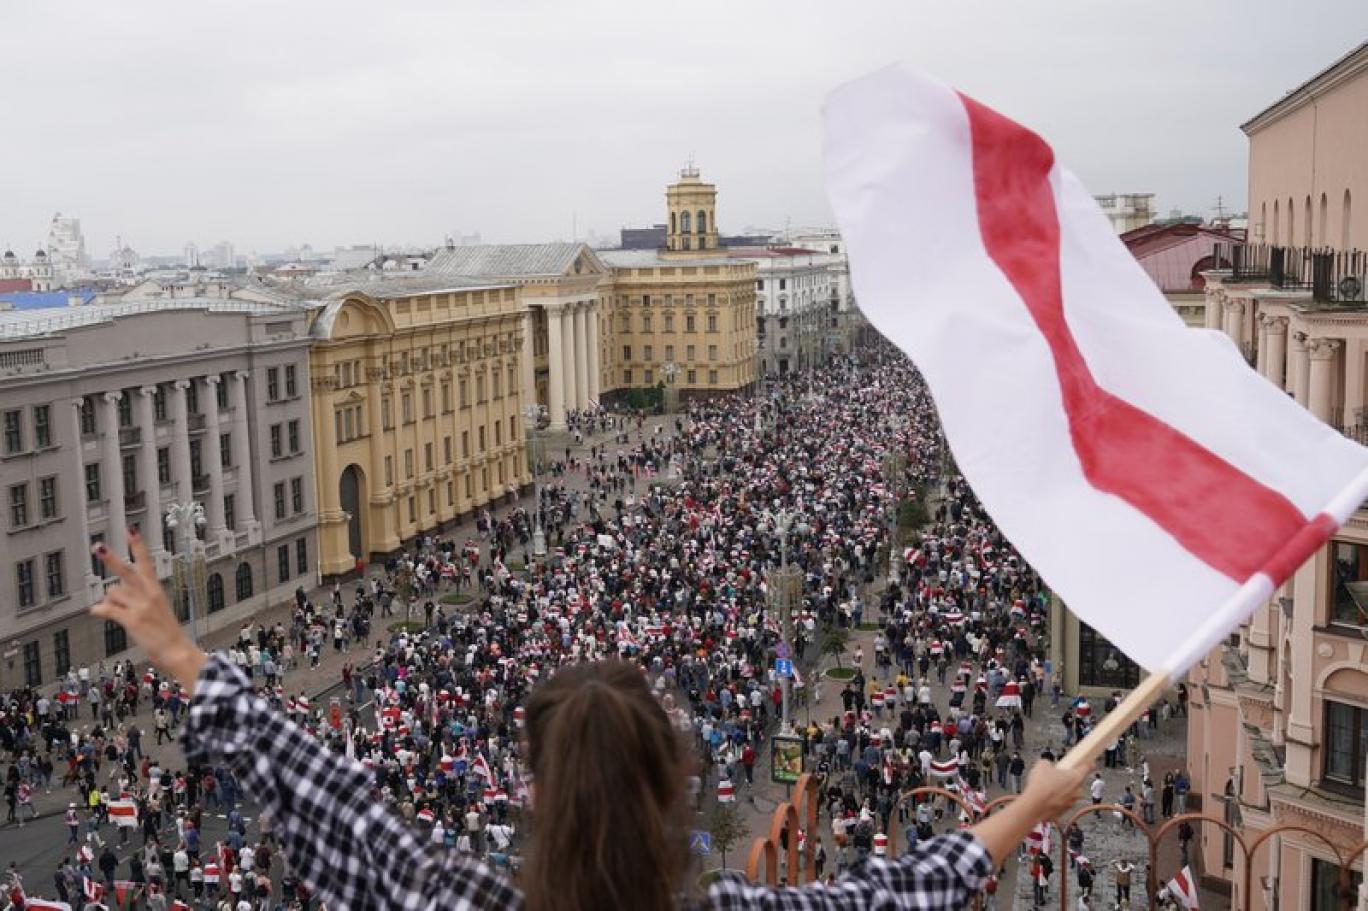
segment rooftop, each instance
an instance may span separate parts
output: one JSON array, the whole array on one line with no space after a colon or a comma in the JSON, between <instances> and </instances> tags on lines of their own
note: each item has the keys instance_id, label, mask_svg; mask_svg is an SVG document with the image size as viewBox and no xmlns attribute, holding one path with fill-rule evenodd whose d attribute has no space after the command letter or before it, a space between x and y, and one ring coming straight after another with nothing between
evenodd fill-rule
<instances>
[{"instance_id":1,"label":"rooftop","mask_svg":"<svg viewBox=\"0 0 1368 911\"><path fill-rule=\"evenodd\" d=\"M564 275L573 265L577 257L588 249L585 244L574 242L552 242L554 243L457 246L438 251L426 267L426 274L475 277L496 277L503 278Z\"/></svg>"},{"instance_id":2,"label":"rooftop","mask_svg":"<svg viewBox=\"0 0 1368 911\"><path fill-rule=\"evenodd\" d=\"M216 313L242 313L250 315L271 315L303 309L297 305L289 307L252 300L225 298L180 298L172 300L128 300L82 306L6 311L0 313L0 342L22 338L34 338L113 321L118 318L142 314L183 310L197 310Z\"/></svg>"},{"instance_id":3,"label":"rooftop","mask_svg":"<svg viewBox=\"0 0 1368 911\"><path fill-rule=\"evenodd\" d=\"M1325 93L1342 81L1368 69L1368 40L1349 51L1327 67L1299 85L1289 90L1280 98L1240 125L1240 129L1248 135L1259 130L1312 100L1315 96Z\"/></svg>"},{"instance_id":4,"label":"rooftop","mask_svg":"<svg viewBox=\"0 0 1368 911\"><path fill-rule=\"evenodd\" d=\"M454 275L434 275L429 267L421 273L395 275L375 272L365 276L341 275L327 278L319 277L289 288L294 293L310 293L323 299L336 300L357 292L378 299L396 299L451 292L507 288L513 286L507 283L489 281Z\"/></svg>"},{"instance_id":5,"label":"rooftop","mask_svg":"<svg viewBox=\"0 0 1368 911\"><path fill-rule=\"evenodd\" d=\"M614 250L598 251L598 255L607 265L618 268L641 268L687 266L713 266L736 265L740 260L724 255L715 257L689 256L682 256L675 258L663 258L657 250Z\"/></svg>"}]
</instances>

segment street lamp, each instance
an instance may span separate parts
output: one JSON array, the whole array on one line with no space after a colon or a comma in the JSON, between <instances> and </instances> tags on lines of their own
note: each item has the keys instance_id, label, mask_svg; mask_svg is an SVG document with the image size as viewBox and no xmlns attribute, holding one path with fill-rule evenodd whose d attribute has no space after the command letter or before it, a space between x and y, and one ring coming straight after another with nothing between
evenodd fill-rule
<instances>
[{"instance_id":1,"label":"street lamp","mask_svg":"<svg viewBox=\"0 0 1368 911\"><path fill-rule=\"evenodd\" d=\"M198 643L195 609L195 593L200 579L203 575L204 561L203 551L196 552L194 545L196 538L196 530L205 524L205 512L202 504L194 500L180 501L172 500L165 509L165 523L183 543L179 553L176 557L176 570L173 577L177 595L182 591L186 592L187 612L192 640Z\"/></svg>"},{"instance_id":2,"label":"street lamp","mask_svg":"<svg viewBox=\"0 0 1368 911\"><path fill-rule=\"evenodd\" d=\"M522 412L529 429L529 438L533 448L534 510L533 557L543 559L547 553L545 532L541 521L540 474L542 457L540 428L541 420L547 416L547 408L539 403L530 403L523 407Z\"/></svg>"},{"instance_id":3,"label":"street lamp","mask_svg":"<svg viewBox=\"0 0 1368 911\"><path fill-rule=\"evenodd\" d=\"M776 652L778 657L788 659L792 654L792 612L793 602L797 594L801 571L796 567L790 567L787 559L788 535L793 523L793 516L788 510L782 510L770 516L779 537L781 560L779 571L770 573L770 587L775 604L779 608L781 624L781 640ZM790 712L791 692L791 676L785 675L780 678L782 698L780 734L791 735L793 731Z\"/></svg>"}]
</instances>

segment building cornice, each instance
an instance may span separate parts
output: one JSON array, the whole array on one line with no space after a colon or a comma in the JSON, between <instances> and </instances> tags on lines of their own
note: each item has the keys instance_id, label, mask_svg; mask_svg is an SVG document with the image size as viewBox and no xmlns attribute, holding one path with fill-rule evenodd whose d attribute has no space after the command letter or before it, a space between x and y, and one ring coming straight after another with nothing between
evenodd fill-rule
<instances>
[{"instance_id":1,"label":"building cornice","mask_svg":"<svg viewBox=\"0 0 1368 911\"><path fill-rule=\"evenodd\" d=\"M1241 125L1241 130L1249 137L1299 109L1347 81L1352 79L1368 70L1368 41L1349 52L1324 70L1290 91L1282 98L1264 109Z\"/></svg>"}]
</instances>

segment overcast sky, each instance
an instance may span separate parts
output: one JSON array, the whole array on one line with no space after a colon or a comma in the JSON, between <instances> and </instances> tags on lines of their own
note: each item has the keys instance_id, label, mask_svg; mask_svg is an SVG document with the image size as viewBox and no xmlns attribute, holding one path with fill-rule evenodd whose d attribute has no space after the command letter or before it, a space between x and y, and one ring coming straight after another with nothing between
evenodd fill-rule
<instances>
[{"instance_id":1,"label":"overcast sky","mask_svg":"<svg viewBox=\"0 0 1368 911\"><path fill-rule=\"evenodd\" d=\"M104 258L118 235L146 256L231 239L239 253L276 251L308 241L318 250L349 243L434 244L453 231L482 232L486 241L539 241L663 220L663 187L691 154L718 191L721 229L831 223L821 183L819 109L826 92L842 82L897 59L907 60L1041 131L1093 192L1154 191L1161 207L1209 214L1218 195L1236 210L1245 207L1247 146L1238 124L1368 37L1368 3L1363 0L1109 0L984 2L899 0L673 2L600 0L392 2L54 2L5 0L0 35L6 121L0 142L0 239L27 255L43 240L53 211L80 216L92 256Z\"/></svg>"}]
</instances>

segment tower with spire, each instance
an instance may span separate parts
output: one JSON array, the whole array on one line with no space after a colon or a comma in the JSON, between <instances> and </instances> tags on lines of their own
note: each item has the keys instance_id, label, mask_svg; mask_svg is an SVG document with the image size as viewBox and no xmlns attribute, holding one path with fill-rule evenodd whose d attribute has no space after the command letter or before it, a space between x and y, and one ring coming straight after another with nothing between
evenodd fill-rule
<instances>
[{"instance_id":1,"label":"tower with spire","mask_svg":"<svg viewBox=\"0 0 1368 911\"><path fill-rule=\"evenodd\" d=\"M716 187L701 180L699 169L695 166L691 157L686 167L681 170L679 180L667 187L667 234L665 251L666 256L717 255L719 243L716 219Z\"/></svg>"}]
</instances>

